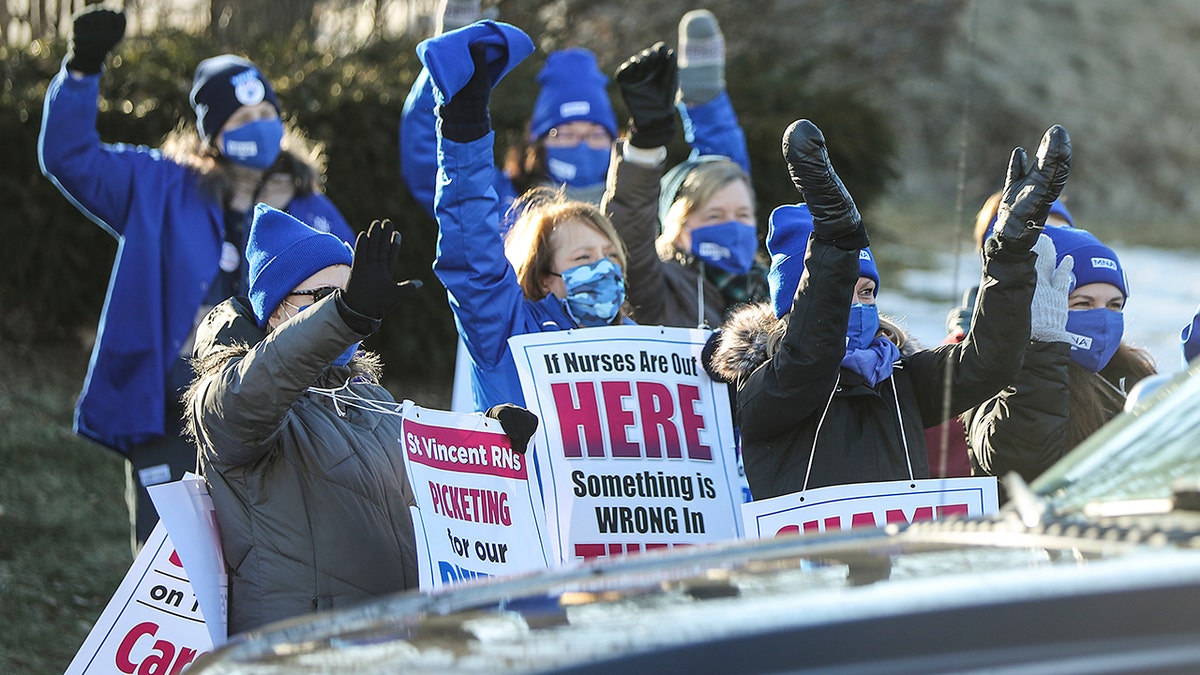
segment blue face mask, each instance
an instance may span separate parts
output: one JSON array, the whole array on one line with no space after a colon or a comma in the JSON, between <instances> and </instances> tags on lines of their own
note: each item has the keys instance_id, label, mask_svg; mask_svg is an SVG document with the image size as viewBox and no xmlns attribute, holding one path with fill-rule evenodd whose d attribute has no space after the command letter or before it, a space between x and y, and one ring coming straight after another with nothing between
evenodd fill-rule
<instances>
[{"instance_id":1,"label":"blue face mask","mask_svg":"<svg viewBox=\"0 0 1200 675\"><path fill-rule=\"evenodd\" d=\"M847 333L846 349L849 351L865 349L873 342L879 330L879 318L877 306L873 304L856 303L851 305Z\"/></svg>"},{"instance_id":2,"label":"blue face mask","mask_svg":"<svg viewBox=\"0 0 1200 675\"><path fill-rule=\"evenodd\" d=\"M737 221L729 221L722 223L691 230L691 253L707 264L730 273L740 275L747 273L753 263L758 244L756 227Z\"/></svg>"},{"instance_id":3,"label":"blue face mask","mask_svg":"<svg viewBox=\"0 0 1200 675\"><path fill-rule=\"evenodd\" d=\"M1103 308L1069 311L1066 326L1071 342L1070 358L1079 365L1091 372L1099 372L1105 368L1119 347L1123 334L1123 313Z\"/></svg>"},{"instance_id":4,"label":"blue face mask","mask_svg":"<svg viewBox=\"0 0 1200 675\"><path fill-rule=\"evenodd\" d=\"M569 316L581 327L593 327L607 325L616 317L625 298L625 285L620 267L609 259L605 258L591 264L578 266L564 271L561 276L566 287L565 307Z\"/></svg>"},{"instance_id":5,"label":"blue face mask","mask_svg":"<svg viewBox=\"0 0 1200 675\"><path fill-rule=\"evenodd\" d=\"M274 163L280 152L280 146L283 136L283 125L279 118L257 120L223 132L221 152L231 162L254 169L265 170Z\"/></svg>"},{"instance_id":6,"label":"blue face mask","mask_svg":"<svg viewBox=\"0 0 1200 675\"><path fill-rule=\"evenodd\" d=\"M578 188L589 187L605 181L610 159L610 148L592 149L585 142L573 147L546 147L546 152L548 172L553 180Z\"/></svg>"}]
</instances>

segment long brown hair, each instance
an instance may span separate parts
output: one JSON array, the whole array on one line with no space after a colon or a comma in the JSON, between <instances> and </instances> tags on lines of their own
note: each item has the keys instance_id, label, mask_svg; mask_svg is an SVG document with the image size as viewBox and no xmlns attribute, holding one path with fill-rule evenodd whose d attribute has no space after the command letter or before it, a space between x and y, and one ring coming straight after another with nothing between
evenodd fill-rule
<instances>
[{"instance_id":1,"label":"long brown hair","mask_svg":"<svg viewBox=\"0 0 1200 675\"><path fill-rule=\"evenodd\" d=\"M1122 411L1125 401L1125 395L1119 392L1128 392L1139 380L1156 373L1155 361L1145 350L1122 343L1106 367L1098 373L1092 373L1074 362L1069 360L1069 392L1070 396L1068 442L1068 447L1073 448Z\"/></svg>"}]
</instances>

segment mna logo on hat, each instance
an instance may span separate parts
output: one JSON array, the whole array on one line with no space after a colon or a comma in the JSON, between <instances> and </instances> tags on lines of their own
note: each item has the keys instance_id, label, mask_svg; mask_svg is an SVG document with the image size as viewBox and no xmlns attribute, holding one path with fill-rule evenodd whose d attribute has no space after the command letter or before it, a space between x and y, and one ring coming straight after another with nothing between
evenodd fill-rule
<instances>
[{"instance_id":1,"label":"mna logo on hat","mask_svg":"<svg viewBox=\"0 0 1200 675\"><path fill-rule=\"evenodd\" d=\"M259 74L253 70L248 70L231 78L231 85L233 86L236 99L242 106L253 106L265 100L265 88Z\"/></svg>"}]
</instances>

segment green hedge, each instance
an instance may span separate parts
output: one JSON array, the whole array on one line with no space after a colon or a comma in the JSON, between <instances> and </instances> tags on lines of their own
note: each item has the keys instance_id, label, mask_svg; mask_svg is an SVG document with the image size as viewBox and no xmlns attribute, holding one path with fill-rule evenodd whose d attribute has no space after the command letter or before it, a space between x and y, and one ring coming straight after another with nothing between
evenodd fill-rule
<instances>
[{"instance_id":1,"label":"green hedge","mask_svg":"<svg viewBox=\"0 0 1200 675\"><path fill-rule=\"evenodd\" d=\"M340 57L320 52L309 41L294 39L259 44L250 56L274 83L286 114L326 147L328 165L326 191L354 228L362 228L374 218L390 217L406 236L400 273L425 281L426 289L389 321L370 345L382 352L393 376L444 376L453 364L454 328L443 290L431 272L437 228L404 188L398 171L398 122L405 95L418 70L413 41L385 41L367 45ZM0 338L25 343L70 339L93 328L100 312L116 243L69 204L37 169L36 146L46 85L58 69L66 45L62 42L17 49L0 47L4 84L0 91L0 137L5 139L7 161L0 164L0 199L8 211L0 223L0 233L8 244L0 249L5 281L0 287ZM800 63L786 74L764 75L781 70L765 56L731 61L727 79L748 139L759 202L760 228L765 234L767 215L775 205L797 201L780 157L780 134L797 110L823 124L838 170L863 208L886 188L893 144L882 114L859 103L852 91L805 91ZM179 119L193 119L187 100L192 70L199 60L220 51L208 38L174 32L131 38L121 45L102 80L99 126L102 139L157 146ZM536 90L535 77L544 58L539 53L513 72L493 98L492 116L501 144L522 132ZM687 149L679 138L669 149L673 160L685 156Z\"/></svg>"}]
</instances>

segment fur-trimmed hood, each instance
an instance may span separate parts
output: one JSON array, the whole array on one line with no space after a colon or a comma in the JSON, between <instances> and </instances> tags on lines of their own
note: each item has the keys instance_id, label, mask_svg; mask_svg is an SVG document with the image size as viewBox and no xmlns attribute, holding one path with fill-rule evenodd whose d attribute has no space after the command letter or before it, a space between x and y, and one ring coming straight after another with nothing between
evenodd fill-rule
<instances>
[{"instance_id":1,"label":"fur-trimmed hood","mask_svg":"<svg viewBox=\"0 0 1200 675\"><path fill-rule=\"evenodd\" d=\"M772 342L776 347L786 328L786 319L776 319L774 307L768 301L739 307L722 325L711 363L712 370L729 382L738 382L758 368L770 358ZM898 346L902 356L909 356L922 348L895 320L880 316L880 333Z\"/></svg>"}]
</instances>

